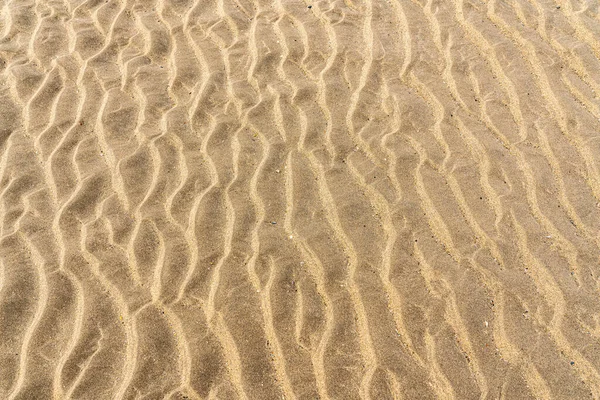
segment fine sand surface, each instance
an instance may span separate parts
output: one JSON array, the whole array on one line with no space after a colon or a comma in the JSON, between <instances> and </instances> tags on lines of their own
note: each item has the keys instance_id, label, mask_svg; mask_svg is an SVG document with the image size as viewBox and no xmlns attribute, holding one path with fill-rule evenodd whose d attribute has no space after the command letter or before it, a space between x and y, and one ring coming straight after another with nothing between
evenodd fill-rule
<instances>
[{"instance_id":1,"label":"fine sand surface","mask_svg":"<svg viewBox=\"0 0 600 400\"><path fill-rule=\"evenodd\" d=\"M600 399L600 13L594 0L0 0L0 399Z\"/></svg>"}]
</instances>

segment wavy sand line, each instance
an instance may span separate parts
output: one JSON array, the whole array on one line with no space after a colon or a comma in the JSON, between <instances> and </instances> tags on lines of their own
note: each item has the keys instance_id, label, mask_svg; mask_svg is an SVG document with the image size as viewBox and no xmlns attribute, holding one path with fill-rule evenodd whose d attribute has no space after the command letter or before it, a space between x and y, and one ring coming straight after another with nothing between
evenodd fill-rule
<instances>
[{"instance_id":1,"label":"wavy sand line","mask_svg":"<svg viewBox=\"0 0 600 400\"><path fill-rule=\"evenodd\" d=\"M19 363L18 376L14 386L9 394L8 398L12 400L17 397L23 386L27 371L27 358L32 337L44 314L46 312L49 294L49 288L46 275L45 265L41 256L34 247L29 242L27 238L23 238L27 245L28 249L31 253L32 262L36 267L39 291L35 313L31 322L24 333L21 348L19 354Z\"/></svg>"},{"instance_id":2,"label":"wavy sand line","mask_svg":"<svg viewBox=\"0 0 600 400\"><path fill-rule=\"evenodd\" d=\"M562 333L561 328L566 311L566 303L564 295L553 277L547 269L530 251L527 245L527 235L525 231L513 215L512 217L518 239L519 250L523 255L537 289L541 292L546 301L553 310L553 315L549 325L550 334L558 347L570 358L574 360L576 366L575 368L586 384L592 391L595 397L600 396L600 375L596 369L576 350L572 348L567 339Z\"/></svg>"},{"instance_id":3,"label":"wavy sand line","mask_svg":"<svg viewBox=\"0 0 600 400\"><path fill-rule=\"evenodd\" d=\"M326 311L325 328L315 352L311 352L311 357L316 379L316 385L320 396L325 399L329 398L327 391L327 376L324 362L325 350L332 332L334 319L333 306L330 295L327 293L325 275L323 267L316 255L310 249L304 240L300 239L295 239L294 244L307 262L303 261L311 269L308 269L309 273L316 284L317 290L323 301ZM286 230L286 235L292 239L297 235L294 231L292 224L294 186L292 153L290 153L287 158L285 169L286 207L286 217L284 221L284 226ZM298 307L298 313L301 313L301 307Z\"/></svg>"}]
</instances>

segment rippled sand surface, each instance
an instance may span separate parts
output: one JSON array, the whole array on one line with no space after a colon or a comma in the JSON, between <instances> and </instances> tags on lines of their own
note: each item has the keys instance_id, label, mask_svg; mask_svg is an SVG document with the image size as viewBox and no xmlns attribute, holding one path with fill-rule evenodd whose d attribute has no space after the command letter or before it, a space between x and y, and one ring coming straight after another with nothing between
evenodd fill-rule
<instances>
[{"instance_id":1,"label":"rippled sand surface","mask_svg":"<svg viewBox=\"0 0 600 400\"><path fill-rule=\"evenodd\" d=\"M600 19L598 2L591 0L273 0L0 0L0 399L600 399Z\"/></svg>"}]
</instances>

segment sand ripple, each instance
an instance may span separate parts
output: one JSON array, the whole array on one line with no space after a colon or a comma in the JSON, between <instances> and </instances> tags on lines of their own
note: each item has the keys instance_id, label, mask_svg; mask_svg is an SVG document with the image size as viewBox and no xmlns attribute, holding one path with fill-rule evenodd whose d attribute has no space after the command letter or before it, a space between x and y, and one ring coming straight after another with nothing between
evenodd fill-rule
<instances>
[{"instance_id":1,"label":"sand ripple","mask_svg":"<svg viewBox=\"0 0 600 400\"><path fill-rule=\"evenodd\" d=\"M0 10L0 399L526 399L600 399L600 97L600 10L593 1L499 0L344 0L319 2L282 0L4 0Z\"/></svg>"}]
</instances>

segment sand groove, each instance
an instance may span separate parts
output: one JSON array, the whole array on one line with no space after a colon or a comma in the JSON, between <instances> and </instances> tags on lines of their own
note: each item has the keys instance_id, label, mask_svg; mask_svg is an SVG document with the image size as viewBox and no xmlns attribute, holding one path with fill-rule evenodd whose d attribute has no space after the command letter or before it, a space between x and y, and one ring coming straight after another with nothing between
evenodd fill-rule
<instances>
[{"instance_id":1,"label":"sand groove","mask_svg":"<svg viewBox=\"0 0 600 400\"><path fill-rule=\"evenodd\" d=\"M600 19L598 7L590 1L370 0L301 1L265 0L25 0L0 3L0 398L15 399L498 399L600 399L598 265L600 245Z\"/></svg>"}]
</instances>

